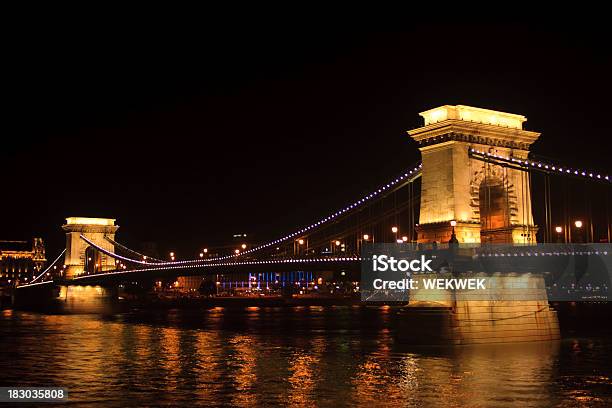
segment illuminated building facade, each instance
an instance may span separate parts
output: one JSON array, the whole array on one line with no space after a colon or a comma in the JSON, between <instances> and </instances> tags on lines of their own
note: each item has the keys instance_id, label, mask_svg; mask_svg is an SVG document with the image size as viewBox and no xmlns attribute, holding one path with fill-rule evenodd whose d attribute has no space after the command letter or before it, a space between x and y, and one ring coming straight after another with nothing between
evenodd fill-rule
<instances>
[{"instance_id":1,"label":"illuminated building facade","mask_svg":"<svg viewBox=\"0 0 612 408\"><path fill-rule=\"evenodd\" d=\"M24 241L14 241L6 240L0 241L0 285L5 286L11 286L18 282L25 282L29 281L43 268L46 261L44 244L42 238L33 238L32 242Z\"/></svg>"}]
</instances>

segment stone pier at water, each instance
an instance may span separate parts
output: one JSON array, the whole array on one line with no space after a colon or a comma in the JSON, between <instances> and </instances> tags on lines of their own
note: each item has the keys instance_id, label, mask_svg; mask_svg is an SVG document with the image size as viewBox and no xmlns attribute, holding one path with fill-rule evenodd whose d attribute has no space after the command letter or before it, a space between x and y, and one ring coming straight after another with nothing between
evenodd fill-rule
<instances>
[{"instance_id":1,"label":"stone pier at water","mask_svg":"<svg viewBox=\"0 0 612 408\"><path fill-rule=\"evenodd\" d=\"M541 134L523 129L525 116L460 105L454 106L446 105L420 113L425 122L424 126L407 132L419 145L422 156L422 184L418 239L419 243L448 242L452 237L460 243L502 243L535 244L537 228L532 218L529 176L523 171L472 158L469 153L471 149L517 159L527 159L530 146ZM409 305L401 311L400 338L408 342L424 344L463 344L554 340L560 337L557 314L549 305L542 276L516 273L498 275L494 273L486 276L496 278L498 285L485 293L475 291L477 298L455 288L433 291L422 288L411 290ZM512 298L507 290L515 294L519 288L524 297ZM438 273L430 278L441 278Z\"/></svg>"}]
</instances>

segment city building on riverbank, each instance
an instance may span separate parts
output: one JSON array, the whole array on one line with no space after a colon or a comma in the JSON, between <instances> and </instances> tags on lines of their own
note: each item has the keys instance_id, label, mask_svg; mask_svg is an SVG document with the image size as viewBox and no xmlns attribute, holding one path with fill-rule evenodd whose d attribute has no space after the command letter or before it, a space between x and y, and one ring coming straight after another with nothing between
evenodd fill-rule
<instances>
[{"instance_id":1,"label":"city building on riverbank","mask_svg":"<svg viewBox=\"0 0 612 408\"><path fill-rule=\"evenodd\" d=\"M46 261L44 243L42 238L34 238L30 241L10 240L0 240L0 286L7 286L14 285L16 281L22 282L26 282L32 279L43 267Z\"/></svg>"}]
</instances>

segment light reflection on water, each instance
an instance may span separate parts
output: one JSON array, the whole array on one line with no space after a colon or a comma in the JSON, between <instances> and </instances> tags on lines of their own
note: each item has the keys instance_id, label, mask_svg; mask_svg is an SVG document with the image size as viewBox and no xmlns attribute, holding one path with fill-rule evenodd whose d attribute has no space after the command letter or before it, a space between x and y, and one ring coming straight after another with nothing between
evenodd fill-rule
<instances>
[{"instance_id":1,"label":"light reflection on water","mask_svg":"<svg viewBox=\"0 0 612 408\"><path fill-rule=\"evenodd\" d=\"M396 343L393 331L394 309L351 307L301 307L297 308L252 308L237 310L219 308L197 311L136 312L110 317L91 315L47 315L4 310L0 318L0 385L62 386L69 389L71 401L118 406L185 405L203 404L245 406L280 405L314 406L382 405L421 406L607 406L612 398L612 341L608 339L571 339L555 342L446 348L414 348Z\"/></svg>"}]
</instances>

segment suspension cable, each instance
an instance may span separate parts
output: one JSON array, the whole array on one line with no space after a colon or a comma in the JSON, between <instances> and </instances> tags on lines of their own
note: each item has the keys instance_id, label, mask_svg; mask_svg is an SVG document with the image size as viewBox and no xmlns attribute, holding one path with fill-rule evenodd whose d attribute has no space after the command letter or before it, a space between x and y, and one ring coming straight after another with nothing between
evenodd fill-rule
<instances>
[{"instance_id":1,"label":"suspension cable","mask_svg":"<svg viewBox=\"0 0 612 408\"><path fill-rule=\"evenodd\" d=\"M164 261L156 263L159 265L177 265L195 263L203 263L234 258L265 249L299 236L318 227L337 220L353 210L363 206L367 203L373 202L371 200L387 193L391 193L397 189L413 182L421 176L422 163L418 162L412 169L405 172L392 181L382 186L376 190L330 215L308 226L293 232L283 237L257 246L238 254L234 254L212 258L187 260L181 261ZM112 253L114 257L128 261L143 264L143 262L128 258Z\"/></svg>"},{"instance_id":2,"label":"suspension cable","mask_svg":"<svg viewBox=\"0 0 612 408\"><path fill-rule=\"evenodd\" d=\"M529 169L547 173L567 176L577 178L585 179L603 183L608 185L612 185L612 180L610 176L593 170L583 170L572 168L566 166L553 164L539 160L537 161L528 159L517 159L513 157L489 153L470 148L468 152L469 156L475 159L483 161L492 160L520 170L526 171Z\"/></svg>"},{"instance_id":3,"label":"suspension cable","mask_svg":"<svg viewBox=\"0 0 612 408\"><path fill-rule=\"evenodd\" d=\"M92 247L93 247L106 255L111 257L115 259L118 259L143 265L147 265L148 263L144 261L125 257L120 255L101 247L93 242L83 235L80 235L80 238L86 242ZM155 263L153 264L157 265L160 263Z\"/></svg>"},{"instance_id":4,"label":"suspension cable","mask_svg":"<svg viewBox=\"0 0 612 408\"><path fill-rule=\"evenodd\" d=\"M107 241L116 246L141 258L149 260L153 262L165 262L162 260L160 260L150 256L146 255L143 254L129 248L117 242L106 235L104 237Z\"/></svg>"},{"instance_id":5,"label":"suspension cable","mask_svg":"<svg viewBox=\"0 0 612 408\"><path fill-rule=\"evenodd\" d=\"M148 265L153 264L157 266L166 266L186 264L188 263L195 264L201 264L235 257L237 255L214 258L179 261L171 262L165 261L161 261L150 263L144 261L126 257L101 247L83 235L79 237L91 246L97 249L101 252L113 258L142 265ZM416 173L413 177L406 182L411 183L420 176L420 166L405 174L410 175ZM378 191L382 192L394 184L396 185L408 176L402 176L386 186L381 187ZM366 197L371 198L379 194L379 192L375 192ZM355 208L355 204L345 208L344 212L349 211L346 209L351 209ZM257 248L261 249L270 244L265 244L258 247ZM366 199L363 199L357 202L363 203ZM254 252L255 248L249 252ZM246 251L241 254L243 254L250 251ZM329 221L330 220L326 220L325 223ZM279 240L271 242L277 242Z\"/></svg>"},{"instance_id":6,"label":"suspension cable","mask_svg":"<svg viewBox=\"0 0 612 408\"><path fill-rule=\"evenodd\" d=\"M65 254L66 250L65 248L52 263L41 273L30 282L31 285L33 283L41 277L45 275L57 262L64 254Z\"/></svg>"}]
</instances>

